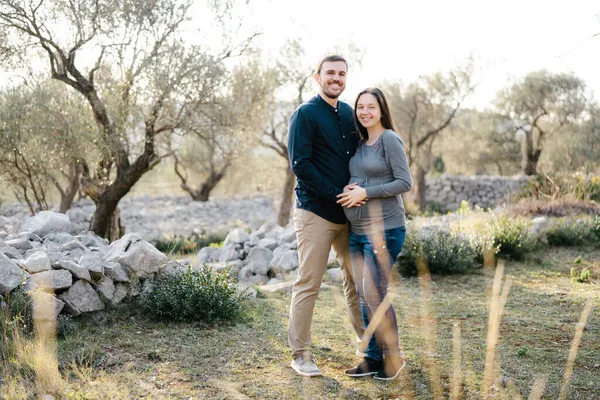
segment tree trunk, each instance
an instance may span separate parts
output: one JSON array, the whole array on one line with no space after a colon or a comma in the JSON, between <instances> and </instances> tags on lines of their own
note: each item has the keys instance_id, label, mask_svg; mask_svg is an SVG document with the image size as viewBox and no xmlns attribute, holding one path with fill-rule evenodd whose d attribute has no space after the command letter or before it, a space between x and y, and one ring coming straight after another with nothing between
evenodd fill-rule
<instances>
[{"instance_id":1,"label":"tree trunk","mask_svg":"<svg viewBox=\"0 0 600 400\"><path fill-rule=\"evenodd\" d=\"M192 199L195 201L205 202L209 200L210 194L216 185L211 185L207 183L203 183L198 190L194 191L191 195Z\"/></svg>"},{"instance_id":2,"label":"tree trunk","mask_svg":"<svg viewBox=\"0 0 600 400\"><path fill-rule=\"evenodd\" d=\"M425 180L426 172L417 162L416 165L413 182L414 198L414 202L419 211L423 211L426 207L426 185Z\"/></svg>"},{"instance_id":3,"label":"tree trunk","mask_svg":"<svg viewBox=\"0 0 600 400\"><path fill-rule=\"evenodd\" d=\"M211 173L207 179L201 184L197 190L194 190L186 184L184 183L181 185L182 189L188 192L191 196L194 201L198 201L205 202L209 200L210 194L212 191L225 176L228 168L228 164L218 172L213 169Z\"/></svg>"},{"instance_id":4,"label":"tree trunk","mask_svg":"<svg viewBox=\"0 0 600 400\"><path fill-rule=\"evenodd\" d=\"M296 178L289 166L286 169L286 178L284 187L282 193L281 203L279 208L278 219L278 224L284 227L288 225L290 218L294 197L294 190L296 183Z\"/></svg>"},{"instance_id":5,"label":"tree trunk","mask_svg":"<svg viewBox=\"0 0 600 400\"><path fill-rule=\"evenodd\" d=\"M70 208L73 202L75 197L79 191L80 187L80 183L82 172L82 168L80 164L75 161L69 167L69 181L67 186L65 190L61 192L60 213L66 213Z\"/></svg>"},{"instance_id":6,"label":"tree trunk","mask_svg":"<svg viewBox=\"0 0 600 400\"><path fill-rule=\"evenodd\" d=\"M92 218L90 229L99 236L106 238L111 242L119 239L124 233L124 228L122 225L120 218L120 211L118 208L118 203L122 197L114 194L114 191L107 190L100 198L100 201L96 202L96 209Z\"/></svg>"},{"instance_id":7,"label":"tree trunk","mask_svg":"<svg viewBox=\"0 0 600 400\"><path fill-rule=\"evenodd\" d=\"M523 152L522 165L521 164L523 174L529 176L535 175L537 172L537 167L541 153L541 151L539 150L532 151L528 149Z\"/></svg>"},{"instance_id":8,"label":"tree trunk","mask_svg":"<svg viewBox=\"0 0 600 400\"><path fill-rule=\"evenodd\" d=\"M502 176L504 175L502 166L500 161L496 160L494 162L498 169L498 175Z\"/></svg>"},{"instance_id":9,"label":"tree trunk","mask_svg":"<svg viewBox=\"0 0 600 400\"><path fill-rule=\"evenodd\" d=\"M134 164L130 164L127 168L121 167L117 169L117 175L114 181L107 187L100 189L96 186L85 187L86 193L94 201L96 208L91 223L90 230L99 236L106 238L111 242L117 240L124 234L125 230L121 222L118 206L119 201L124 197L146 172L152 169L161 159L154 159L146 153L140 156ZM86 180L83 181L85 186Z\"/></svg>"}]
</instances>

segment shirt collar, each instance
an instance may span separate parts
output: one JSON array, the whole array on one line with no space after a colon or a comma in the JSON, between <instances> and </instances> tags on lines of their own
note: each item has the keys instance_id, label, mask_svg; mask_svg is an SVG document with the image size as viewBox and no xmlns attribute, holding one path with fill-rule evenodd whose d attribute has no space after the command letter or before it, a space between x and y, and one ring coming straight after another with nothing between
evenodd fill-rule
<instances>
[{"instance_id":1,"label":"shirt collar","mask_svg":"<svg viewBox=\"0 0 600 400\"><path fill-rule=\"evenodd\" d=\"M337 113L339 109L339 104L340 102L338 98L338 107L336 108L334 107L321 97L320 94L316 94L317 102L318 102L329 110Z\"/></svg>"}]
</instances>

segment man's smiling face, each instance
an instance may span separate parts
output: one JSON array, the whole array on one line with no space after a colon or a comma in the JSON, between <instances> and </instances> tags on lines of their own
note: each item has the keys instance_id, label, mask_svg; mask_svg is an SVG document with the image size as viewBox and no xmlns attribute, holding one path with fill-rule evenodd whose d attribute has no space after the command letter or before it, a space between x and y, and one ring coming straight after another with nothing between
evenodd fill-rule
<instances>
[{"instance_id":1,"label":"man's smiling face","mask_svg":"<svg viewBox=\"0 0 600 400\"><path fill-rule=\"evenodd\" d=\"M322 64L320 73L315 74L315 78L321 89L321 94L333 99L337 99L345 89L345 85L347 72L347 66L345 62L341 61L326 61Z\"/></svg>"}]
</instances>

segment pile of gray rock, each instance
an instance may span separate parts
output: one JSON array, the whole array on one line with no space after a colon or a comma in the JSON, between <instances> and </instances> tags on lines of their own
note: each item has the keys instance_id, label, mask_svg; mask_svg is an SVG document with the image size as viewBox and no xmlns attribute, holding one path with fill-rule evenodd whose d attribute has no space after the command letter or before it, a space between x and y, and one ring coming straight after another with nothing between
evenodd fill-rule
<instances>
[{"instance_id":1,"label":"pile of gray rock","mask_svg":"<svg viewBox=\"0 0 600 400\"><path fill-rule=\"evenodd\" d=\"M134 232L147 241L153 243L159 240L164 239L165 235L181 235L187 237L193 234L223 234L238 227L243 227L250 230L255 230L267 221L275 221L275 215L273 199L263 195L243 196L232 198L217 198L204 202L193 201L189 196L146 196L128 196L119 201L120 215L127 232ZM91 219L95 209L94 203L90 200L84 199L74 203L67 213L72 224L80 231L89 229ZM4 204L0 210L0 214L9 218L12 224L16 226L30 216L27 206L19 203Z\"/></svg>"},{"instance_id":2,"label":"pile of gray rock","mask_svg":"<svg viewBox=\"0 0 600 400\"><path fill-rule=\"evenodd\" d=\"M137 296L144 290L151 290L152 282L157 274L173 272L173 262L170 263L167 257L138 235L131 233L112 243L89 232L79 232L76 225L72 223L66 215L48 211L44 211L26 220L16 232L8 219L0 216L0 296L5 295L22 285L25 291L32 293L42 291L53 295L44 297L44 304L48 312L47 319L54 319L63 309L74 316L87 312L102 310L108 304L117 304L125 299Z\"/></svg>"},{"instance_id":3,"label":"pile of gray rock","mask_svg":"<svg viewBox=\"0 0 600 400\"><path fill-rule=\"evenodd\" d=\"M228 234L221 248L213 247L205 247L200 250L196 258L197 264L206 263L216 270L231 268L231 273L238 277L238 281L258 285L274 285L293 280L297 275L299 264L296 235L293 226L283 227L271 222L264 224L257 230L249 234L241 229L235 229ZM326 279L337 281L341 279L341 269L334 267L327 270ZM335 263L335 256L332 250L329 257L329 263Z\"/></svg>"},{"instance_id":4,"label":"pile of gray rock","mask_svg":"<svg viewBox=\"0 0 600 400\"><path fill-rule=\"evenodd\" d=\"M463 200L468 200L472 206L477 205L482 208L493 208L500 205L504 202L511 196L519 193L521 189L527 182L528 177L522 176L511 177L497 176L461 176L443 175L437 178L431 178L426 180L426 202L438 204L443 211L453 211L459 208L460 204Z\"/></svg>"}]
</instances>

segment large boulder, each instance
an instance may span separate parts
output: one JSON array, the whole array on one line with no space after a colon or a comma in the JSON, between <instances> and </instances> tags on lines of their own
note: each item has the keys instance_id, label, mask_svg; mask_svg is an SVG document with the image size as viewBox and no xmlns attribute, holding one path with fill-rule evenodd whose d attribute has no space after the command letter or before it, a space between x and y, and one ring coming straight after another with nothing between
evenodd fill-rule
<instances>
[{"instance_id":1,"label":"large boulder","mask_svg":"<svg viewBox=\"0 0 600 400\"><path fill-rule=\"evenodd\" d=\"M71 287L72 283L72 275L70 271L64 269L62 270L55 270L45 271L31 275L27 280L25 287L27 291L38 289L61 290Z\"/></svg>"},{"instance_id":2,"label":"large boulder","mask_svg":"<svg viewBox=\"0 0 600 400\"><path fill-rule=\"evenodd\" d=\"M84 251L86 250L86 247L76 239L71 240L65 243L60 246L60 251L67 252L77 249Z\"/></svg>"},{"instance_id":3,"label":"large boulder","mask_svg":"<svg viewBox=\"0 0 600 400\"><path fill-rule=\"evenodd\" d=\"M129 233L111 244L107 253L104 258L105 261L112 262L119 262L120 264L129 268L135 273L142 272L151 274L157 272L159 268L168 262L168 258L153 246L149 243L141 239L137 234Z\"/></svg>"},{"instance_id":4,"label":"large boulder","mask_svg":"<svg viewBox=\"0 0 600 400\"><path fill-rule=\"evenodd\" d=\"M295 227L291 226L287 228L283 232L279 237L278 240L280 244L287 243L291 243L296 240L296 236Z\"/></svg>"},{"instance_id":5,"label":"large boulder","mask_svg":"<svg viewBox=\"0 0 600 400\"><path fill-rule=\"evenodd\" d=\"M7 217L0 215L0 230L3 230L8 231L12 226L11 222L10 221Z\"/></svg>"},{"instance_id":6,"label":"large boulder","mask_svg":"<svg viewBox=\"0 0 600 400\"><path fill-rule=\"evenodd\" d=\"M277 226L265 234L264 238L270 239L274 239L276 240L285 232L285 228L282 227L277 225Z\"/></svg>"},{"instance_id":7,"label":"large boulder","mask_svg":"<svg viewBox=\"0 0 600 400\"><path fill-rule=\"evenodd\" d=\"M272 222L267 222L265 223L259 227L259 229L254 232L254 235L259 239L260 239L264 238L267 233L271 231L278 226L276 223Z\"/></svg>"},{"instance_id":8,"label":"large boulder","mask_svg":"<svg viewBox=\"0 0 600 400\"><path fill-rule=\"evenodd\" d=\"M242 282L247 282L252 283L257 285L261 285L265 284L268 280L267 276L259 273L253 272L249 265L247 265L241 269L238 275L238 280Z\"/></svg>"},{"instance_id":9,"label":"large boulder","mask_svg":"<svg viewBox=\"0 0 600 400\"><path fill-rule=\"evenodd\" d=\"M278 243L277 240L268 238L264 238L259 241L258 246L261 247L267 248L271 250L273 250L277 248L278 247Z\"/></svg>"},{"instance_id":10,"label":"large boulder","mask_svg":"<svg viewBox=\"0 0 600 400\"><path fill-rule=\"evenodd\" d=\"M64 232L56 231L57 232L52 232L46 235L44 239L44 246L47 246L47 242L50 241L55 243L59 245L62 245L69 242L73 240L73 236L69 233L68 232Z\"/></svg>"},{"instance_id":11,"label":"large boulder","mask_svg":"<svg viewBox=\"0 0 600 400\"><path fill-rule=\"evenodd\" d=\"M28 250L33 248L33 247L30 241L25 237L19 237L17 238L5 241L6 245L22 251Z\"/></svg>"},{"instance_id":12,"label":"large boulder","mask_svg":"<svg viewBox=\"0 0 600 400\"><path fill-rule=\"evenodd\" d=\"M21 282L23 278L23 272L19 266L14 262L4 255L5 254L0 253L0 294L8 293L15 289Z\"/></svg>"},{"instance_id":13,"label":"large boulder","mask_svg":"<svg viewBox=\"0 0 600 400\"><path fill-rule=\"evenodd\" d=\"M89 271L91 276L93 280L99 281L103 279L105 275L104 268L105 261L103 259L101 254L97 252L87 252L82 255L79 260L78 264L85 268Z\"/></svg>"},{"instance_id":14,"label":"large boulder","mask_svg":"<svg viewBox=\"0 0 600 400\"><path fill-rule=\"evenodd\" d=\"M230 232L225 239L224 243L224 247L228 246L229 245L241 244L242 245L246 242L250 240L249 236L243 229L239 228Z\"/></svg>"},{"instance_id":15,"label":"large boulder","mask_svg":"<svg viewBox=\"0 0 600 400\"><path fill-rule=\"evenodd\" d=\"M260 292L267 293L291 293L294 285L294 281L284 281L286 282L275 283L277 284L263 285L259 286L258 289Z\"/></svg>"},{"instance_id":16,"label":"large boulder","mask_svg":"<svg viewBox=\"0 0 600 400\"><path fill-rule=\"evenodd\" d=\"M157 276L158 279L164 279L178 274L182 274L188 271L188 267L179 262L175 261L169 261L158 271Z\"/></svg>"},{"instance_id":17,"label":"large boulder","mask_svg":"<svg viewBox=\"0 0 600 400\"><path fill-rule=\"evenodd\" d=\"M208 246L201 249L200 250L197 255L196 260L198 264L201 264L207 262L211 260L211 255L218 249L215 247Z\"/></svg>"},{"instance_id":18,"label":"large boulder","mask_svg":"<svg viewBox=\"0 0 600 400\"><path fill-rule=\"evenodd\" d=\"M250 286L240 283L238 283L236 289L236 293L243 296L247 299L256 299L257 295L257 290Z\"/></svg>"},{"instance_id":19,"label":"large boulder","mask_svg":"<svg viewBox=\"0 0 600 400\"><path fill-rule=\"evenodd\" d=\"M21 252L17 249L13 247L9 246L6 246L0 249L0 253L2 253L9 258L14 259L19 259L23 258Z\"/></svg>"},{"instance_id":20,"label":"large boulder","mask_svg":"<svg viewBox=\"0 0 600 400\"><path fill-rule=\"evenodd\" d=\"M269 249L261 247L255 247L251 249L251 250L247 258L247 266L250 270L252 272L256 274L265 275L267 274L269 268L269 264L273 257L273 252Z\"/></svg>"},{"instance_id":21,"label":"large boulder","mask_svg":"<svg viewBox=\"0 0 600 400\"><path fill-rule=\"evenodd\" d=\"M103 253L109 244L108 240L100 237L96 235L92 232L87 232L87 233L80 235L76 237L84 246L90 249L94 249L102 253Z\"/></svg>"},{"instance_id":22,"label":"large boulder","mask_svg":"<svg viewBox=\"0 0 600 400\"><path fill-rule=\"evenodd\" d=\"M220 256L218 262L223 263L232 261L237 260L241 259L240 258L239 254L235 247L228 245L229 246L225 246L221 249Z\"/></svg>"},{"instance_id":23,"label":"large boulder","mask_svg":"<svg viewBox=\"0 0 600 400\"><path fill-rule=\"evenodd\" d=\"M101 282L94 284L94 286L101 298L105 303L112 303L116 289L114 282L111 278L105 277Z\"/></svg>"},{"instance_id":24,"label":"large boulder","mask_svg":"<svg viewBox=\"0 0 600 400\"><path fill-rule=\"evenodd\" d=\"M243 261L239 260L234 260L229 262L223 262L209 263L207 264L213 271L218 272L230 269L230 276L238 276L239 272L243 266Z\"/></svg>"},{"instance_id":25,"label":"large boulder","mask_svg":"<svg viewBox=\"0 0 600 400\"><path fill-rule=\"evenodd\" d=\"M43 237L53 232L71 232L73 226L67 215L49 211L42 211L34 216L27 219L22 227L22 230L34 233L41 237Z\"/></svg>"},{"instance_id":26,"label":"large boulder","mask_svg":"<svg viewBox=\"0 0 600 400\"><path fill-rule=\"evenodd\" d=\"M125 268L120 264L116 262L110 262L104 265L104 272L106 276L110 278L115 282L130 282L130 278Z\"/></svg>"},{"instance_id":27,"label":"large boulder","mask_svg":"<svg viewBox=\"0 0 600 400\"><path fill-rule=\"evenodd\" d=\"M298 268L299 264L298 252L295 250L287 250L275 257L273 259L269 264L269 267L273 272L278 273L280 272L287 273Z\"/></svg>"},{"instance_id":28,"label":"large boulder","mask_svg":"<svg viewBox=\"0 0 600 400\"><path fill-rule=\"evenodd\" d=\"M125 284L121 283L117 283L113 296L112 300L112 304L117 304L124 300L126 297L129 291L129 287Z\"/></svg>"},{"instance_id":29,"label":"large boulder","mask_svg":"<svg viewBox=\"0 0 600 400\"><path fill-rule=\"evenodd\" d=\"M104 309L104 304L99 295L89 283L83 280L79 280L67 291L58 297L65 303L65 310L69 312L72 316L77 316L85 312L99 311Z\"/></svg>"},{"instance_id":30,"label":"large boulder","mask_svg":"<svg viewBox=\"0 0 600 400\"><path fill-rule=\"evenodd\" d=\"M58 266L63 269L70 271L76 279L82 279L90 282L92 281L90 273L86 268L72 261L68 260L61 260L58 262Z\"/></svg>"},{"instance_id":31,"label":"large boulder","mask_svg":"<svg viewBox=\"0 0 600 400\"><path fill-rule=\"evenodd\" d=\"M27 258L24 262L24 266L27 271L32 274L52 269L51 268L51 263L50 259L47 254L41 251L36 251Z\"/></svg>"}]
</instances>

